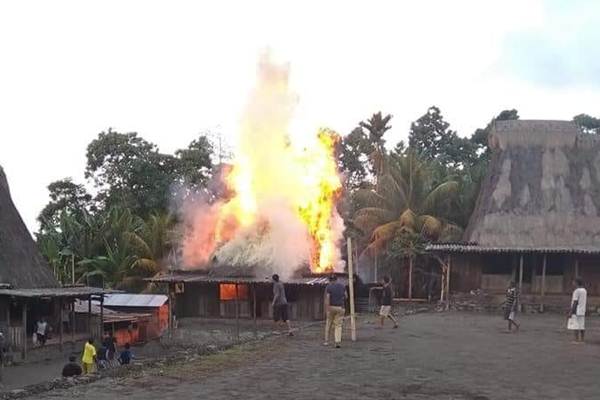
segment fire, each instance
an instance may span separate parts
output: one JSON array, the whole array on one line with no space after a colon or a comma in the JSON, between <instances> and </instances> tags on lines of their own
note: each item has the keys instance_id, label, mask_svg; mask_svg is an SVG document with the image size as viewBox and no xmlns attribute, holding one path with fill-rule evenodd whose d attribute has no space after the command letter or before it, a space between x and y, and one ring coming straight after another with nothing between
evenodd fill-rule
<instances>
[{"instance_id":1,"label":"fire","mask_svg":"<svg viewBox=\"0 0 600 400\"><path fill-rule=\"evenodd\" d=\"M341 187L334 154L334 147L339 137L334 132L323 129L313 136L305 137L302 145L292 139L288 133L288 126L296 99L290 92L288 86L288 67L273 64L267 56L260 60L257 86L251 94L242 122L232 167L226 178L226 184L234 195L218 208L214 235L217 248L224 243L241 239L242 235L253 230L259 231L258 236L263 238L263 229L284 229L281 224L297 225L303 228L293 230L294 234L287 238L273 238L285 241L284 246L274 245L263 253L268 254L279 251L279 247L304 249L308 248L308 254L300 255L308 262L315 273L334 269L339 257L337 242L340 238L339 219L335 206ZM302 241L308 242L308 247L300 245Z\"/></svg>"}]
</instances>

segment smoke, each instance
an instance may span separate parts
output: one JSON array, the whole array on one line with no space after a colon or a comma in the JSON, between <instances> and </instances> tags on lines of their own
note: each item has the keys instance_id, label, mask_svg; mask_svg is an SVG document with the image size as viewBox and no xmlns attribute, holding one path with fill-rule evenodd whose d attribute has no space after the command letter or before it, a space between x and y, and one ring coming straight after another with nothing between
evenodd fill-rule
<instances>
[{"instance_id":1,"label":"smoke","mask_svg":"<svg viewBox=\"0 0 600 400\"><path fill-rule=\"evenodd\" d=\"M223 199L216 201L191 196L180 208L184 225L181 246L182 263L185 268L202 268L217 259L217 264L240 266L260 266L288 278L299 266L325 260L329 267L337 268L340 258L338 243L342 238L343 224L333 204L340 186L333 151L334 139L320 135L304 137L301 147L289 137L288 128L297 99L288 87L289 65L275 65L266 53L259 61L257 84L250 94L237 139L236 153L231 167L215 179L231 190Z\"/></svg>"}]
</instances>

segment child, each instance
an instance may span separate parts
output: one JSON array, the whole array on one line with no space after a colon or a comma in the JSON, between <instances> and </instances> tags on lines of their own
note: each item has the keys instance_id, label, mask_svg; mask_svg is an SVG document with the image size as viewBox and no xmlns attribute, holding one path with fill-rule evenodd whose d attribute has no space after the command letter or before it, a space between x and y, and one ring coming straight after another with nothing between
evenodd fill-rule
<instances>
[{"instance_id":1,"label":"child","mask_svg":"<svg viewBox=\"0 0 600 400\"><path fill-rule=\"evenodd\" d=\"M126 365L130 364L131 360L133 357L133 355L130 349L130 344L126 343L124 347L124 349L121 353L118 359L121 365Z\"/></svg>"},{"instance_id":2,"label":"child","mask_svg":"<svg viewBox=\"0 0 600 400\"><path fill-rule=\"evenodd\" d=\"M512 331L512 326L515 326L518 333L520 326L515 320L515 316L517 311L518 299L518 291L514 282L515 281L511 281L507 290L505 304L504 317L508 322L508 332Z\"/></svg>"}]
</instances>

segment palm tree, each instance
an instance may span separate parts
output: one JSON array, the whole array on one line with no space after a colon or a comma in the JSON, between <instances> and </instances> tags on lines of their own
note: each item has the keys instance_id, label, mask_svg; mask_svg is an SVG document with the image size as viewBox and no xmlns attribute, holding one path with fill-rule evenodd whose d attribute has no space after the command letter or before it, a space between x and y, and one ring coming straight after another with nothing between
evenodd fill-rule
<instances>
[{"instance_id":1,"label":"palm tree","mask_svg":"<svg viewBox=\"0 0 600 400\"><path fill-rule=\"evenodd\" d=\"M355 225L368 234L369 239L365 246L365 250L376 256L386 252L392 239L405 235L417 235L424 240L431 241L450 238L461 232L460 228L447 218L455 203L459 186L456 181L448 180L434 185L431 178L432 172L428 164L420 159L409 150L404 156L392 158L385 153L377 153L380 160L378 167L378 184L375 189L360 189L355 192L353 200L355 209L353 221ZM409 276L412 276L412 263L415 257L409 257ZM409 283L409 297L412 297L411 283Z\"/></svg>"},{"instance_id":2,"label":"palm tree","mask_svg":"<svg viewBox=\"0 0 600 400\"><path fill-rule=\"evenodd\" d=\"M145 274L154 274L159 271L169 255L174 245L174 231L175 219L172 214L164 213L160 214L153 214L146 220L142 229L137 233L130 233L129 238L136 250L137 258L131 267Z\"/></svg>"}]
</instances>

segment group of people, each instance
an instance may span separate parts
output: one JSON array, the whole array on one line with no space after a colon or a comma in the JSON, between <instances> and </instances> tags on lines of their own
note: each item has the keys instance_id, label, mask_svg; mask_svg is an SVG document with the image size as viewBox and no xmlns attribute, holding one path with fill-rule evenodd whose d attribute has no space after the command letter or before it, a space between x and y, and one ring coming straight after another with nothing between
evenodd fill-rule
<instances>
[{"instance_id":1,"label":"group of people","mask_svg":"<svg viewBox=\"0 0 600 400\"><path fill-rule=\"evenodd\" d=\"M584 342L585 332L585 319L587 304L587 291L581 278L574 279L574 290L572 294L570 306L567 312L567 329L574 332L574 343L580 344ZM506 292L506 298L504 304L504 318L508 323L508 331L511 333L514 326L516 333L520 330L520 325L516 320L516 315L519 308L519 292L514 281L511 281Z\"/></svg>"},{"instance_id":2,"label":"group of people","mask_svg":"<svg viewBox=\"0 0 600 400\"><path fill-rule=\"evenodd\" d=\"M133 357L130 344L127 342L117 358L115 358L117 351L117 342L112 333L113 332L109 332L102 341L101 345L97 350L94 344L94 338L91 338L85 343L81 360L81 366L76 361L76 356L69 356L69 361L64 367L62 373L63 377L71 377L94 372L98 369L104 369L115 365L117 361L119 365L125 365L130 364Z\"/></svg>"},{"instance_id":3,"label":"group of people","mask_svg":"<svg viewBox=\"0 0 600 400\"><path fill-rule=\"evenodd\" d=\"M328 346L332 330L335 348L341 348L343 321L345 314L345 307L348 296L346 286L337 280L337 275L333 274L329 276L329 282L325 290L325 300L326 320L324 338L324 346ZM293 332L288 315L288 304L284 285L277 274L272 275L273 287L273 299L272 303L273 313L273 317L276 324L286 324L288 331L288 335L293 336ZM383 327L386 319L390 319L393 323L393 328L398 328L398 322L392 312L392 306L393 294L390 277L385 276L383 282L381 304L379 315L380 317L380 326Z\"/></svg>"}]
</instances>

